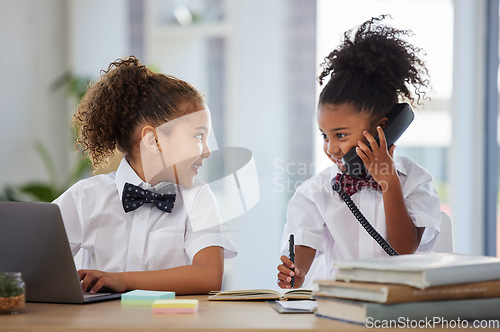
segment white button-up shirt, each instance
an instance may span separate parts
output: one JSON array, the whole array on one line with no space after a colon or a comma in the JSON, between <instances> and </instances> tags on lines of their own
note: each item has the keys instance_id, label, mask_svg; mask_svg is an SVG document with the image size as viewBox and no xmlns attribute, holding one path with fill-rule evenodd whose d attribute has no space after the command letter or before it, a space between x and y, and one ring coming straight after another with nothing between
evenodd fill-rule
<instances>
[{"instance_id":1,"label":"white button-up shirt","mask_svg":"<svg viewBox=\"0 0 500 332\"><path fill-rule=\"evenodd\" d=\"M331 181L340 171L336 164L328 168L303 183L296 191L289 203L287 213L287 221L284 229L282 241L282 253L288 256L288 240L289 234L294 234L295 244L311 247L317 251L314 264L307 276L306 283L310 282L315 278L332 278L334 274L333 262L339 260L354 260L377 256L387 255L375 240L366 232L338 194L332 190ZM432 185L433 177L424 169L408 158L394 155L395 164L400 180L406 206L410 216L416 227L426 227L417 252L425 252L431 249L439 232L441 218L439 197ZM364 216L383 237L387 239L387 234L382 193L370 187L364 187L350 197Z\"/></svg>"},{"instance_id":2,"label":"white button-up shirt","mask_svg":"<svg viewBox=\"0 0 500 332\"><path fill-rule=\"evenodd\" d=\"M192 264L192 259L199 250L211 246L223 247L225 259L236 256L236 251L228 235L218 211L215 198L208 185L196 180L192 188L186 189L176 185L177 195L172 213L163 212L152 204L145 204L134 211L125 214L121 200L124 184L127 182L142 188L160 192L168 183L161 183L154 187L142 181L124 158L116 172L95 176L79 181L53 202L60 207L73 256L82 248L84 253L82 268L96 269L111 272L158 270Z\"/></svg>"}]
</instances>

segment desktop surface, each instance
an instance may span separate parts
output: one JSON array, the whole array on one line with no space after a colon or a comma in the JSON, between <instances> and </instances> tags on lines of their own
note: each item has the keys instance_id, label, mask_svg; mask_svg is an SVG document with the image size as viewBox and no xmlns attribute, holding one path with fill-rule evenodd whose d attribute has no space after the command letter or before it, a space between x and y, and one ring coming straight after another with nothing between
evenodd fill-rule
<instances>
[{"instance_id":1,"label":"desktop surface","mask_svg":"<svg viewBox=\"0 0 500 332\"><path fill-rule=\"evenodd\" d=\"M192 314L153 314L150 306L130 306L122 305L120 300L113 300L89 304L79 304L27 303L23 313L16 315L0 315L0 330L19 331L119 331L160 331L164 330L173 331L284 331L361 331L370 330L362 325L354 324L318 317L313 314L279 314L264 301L208 301L208 296L178 296L179 299L199 299L198 313Z\"/></svg>"},{"instance_id":2,"label":"desktop surface","mask_svg":"<svg viewBox=\"0 0 500 332\"><path fill-rule=\"evenodd\" d=\"M109 331L118 330L122 331L133 330L158 331L163 330L176 331L230 331L234 330L243 331L249 330L272 331L329 331L333 329L350 330L366 330L364 326L346 323L318 317L313 314L279 314L264 301L208 301L207 296L179 296L175 298L195 299L199 300L198 312L194 314L152 314L152 309L148 306L130 306L122 305L120 300L113 300L97 303L77 305L73 304L27 303L23 313L16 315L0 315L0 330L53 331L105 330Z\"/></svg>"}]
</instances>

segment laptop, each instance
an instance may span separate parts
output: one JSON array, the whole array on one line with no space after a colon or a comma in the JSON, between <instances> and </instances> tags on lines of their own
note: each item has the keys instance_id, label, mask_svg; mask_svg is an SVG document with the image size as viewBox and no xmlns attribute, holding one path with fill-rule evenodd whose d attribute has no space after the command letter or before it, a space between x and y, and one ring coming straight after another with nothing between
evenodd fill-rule
<instances>
[{"instance_id":1,"label":"laptop","mask_svg":"<svg viewBox=\"0 0 500 332\"><path fill-rule=\"evenodd\" d=\"M71 303L75 304L84 303L120 298L121 293L106 293L84 294L81 287L74 261L69 245L59 207L55 204L47 203L23 202L0 202L0 272L21 272L26 286L26 301L35 302Z\"/></svg>"}]
</instances>

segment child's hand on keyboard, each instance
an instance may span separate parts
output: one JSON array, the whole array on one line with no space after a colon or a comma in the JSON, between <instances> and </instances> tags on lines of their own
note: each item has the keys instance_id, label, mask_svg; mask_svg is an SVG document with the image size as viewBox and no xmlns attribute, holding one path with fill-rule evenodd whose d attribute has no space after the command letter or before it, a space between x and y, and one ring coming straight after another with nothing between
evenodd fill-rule
<instances>
[{"instance_id":1,"label":"child's hand on keyboard","mask_svg":"<svg viewBox=\"0 0 500 332\"><path fill-rule=\"evenodd\" d=\"M116 292L123 292L126 290L126 286L125 282L121 273L108 273L96 270L79 270L78 272L79 278L81 282L83 292L89 292L90 294L94 294L103 288Z\"/></svg>"}]
</instances>

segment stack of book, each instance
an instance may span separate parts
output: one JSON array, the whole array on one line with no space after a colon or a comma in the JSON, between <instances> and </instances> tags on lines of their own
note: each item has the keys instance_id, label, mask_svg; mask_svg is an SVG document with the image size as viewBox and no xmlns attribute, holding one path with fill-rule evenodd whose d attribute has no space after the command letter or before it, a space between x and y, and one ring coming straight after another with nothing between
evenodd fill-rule
<instances>
[{"instance_id":1,"label":"stack of book","mask_svg":"<svg viewBox=\"0 0 500 332\"><path fill-rule=\"evenodd\" d=\"M363 260L339 262L335 263L336 275L334 280L317 280L318 290L312 294L317 301L317 315L330 318L363 324L372 327L412 327L431 326L438 324L458 324L472 320L500 319L500 258L494 257L439 253L421 254L380 257Z\"/></svg>"}]
</instances>

